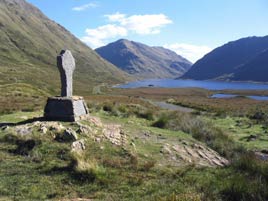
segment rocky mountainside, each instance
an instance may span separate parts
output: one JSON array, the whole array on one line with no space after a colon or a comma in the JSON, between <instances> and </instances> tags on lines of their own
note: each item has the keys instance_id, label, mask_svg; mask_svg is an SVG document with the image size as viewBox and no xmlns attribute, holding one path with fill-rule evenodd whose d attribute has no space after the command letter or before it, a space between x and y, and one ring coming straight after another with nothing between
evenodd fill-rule
<instances>
[{"instance_id":1,"label":"rocky mountainside","mask_svg":"<svg viewBox=\"0 0 268 201\"><path fill-rule=\"evenodd\" d=\"M268 43L268 36L263 37L253 37L243 38L236 41L230 42L222 46L215 49L211 52L206 55L201 59L195 63L192 67L183 77L184 78L204 80L209 79L235 80L238 81L268 81L268 77L263 76L263 73L268 71L268 61L267 57Z\"/></svg>"},{"instance_id":2,"label":"rocky mountainside","mask_svg":"<svg viewBox=\"0 0 268 201\"><path fill-rule=\"evenodd\" d=\"M0 84L25 83L47 90L53 94L57 94L60 89L60 79L58 70L56 66L56 57L62 49L70 49L76 60L76 70L74 76L74 87L75 93L84 94L91 92L92 86L101 83L118 83L126 80L128 76L122 71L106 61L84 44L67 30L63 27L55 22L49 19L38 9L24 0L1 0L0 5Z\"/></svg>"},{"instance_id":3,"label":"rocky mountainside","mask_svg":"<svg viewBox=\"0 0 268 201\"><path fill-rule=\"evenodd\" d=\"M152 47L139 43L131 41L124 39L122 39L117 41L96 49L96 52L105 59L126 72L140 78L174 78L183 75L191 66L191 62L171 51L162 47Z\"/></svg>"}]
</instances>

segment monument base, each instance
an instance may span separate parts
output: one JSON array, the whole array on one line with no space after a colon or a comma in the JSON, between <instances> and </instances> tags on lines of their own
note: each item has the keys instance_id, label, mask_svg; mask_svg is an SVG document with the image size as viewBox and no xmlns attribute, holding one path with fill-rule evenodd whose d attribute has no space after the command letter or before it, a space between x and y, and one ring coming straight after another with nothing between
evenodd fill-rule
<instances>
[{"instance_id":1,"label":"monument base","mask_svg":"<svg viewBox=\"0 0 268 201\"><path fill-rule=\"evenodd\" d=\"M81 117L89 113L85 102L83 98L84 97L49 97L47 101L47 103L45 107L44 114L45 119L49 120L62 121L69 121L71 122L79 120Z\"/></svg>"}]
</instances>

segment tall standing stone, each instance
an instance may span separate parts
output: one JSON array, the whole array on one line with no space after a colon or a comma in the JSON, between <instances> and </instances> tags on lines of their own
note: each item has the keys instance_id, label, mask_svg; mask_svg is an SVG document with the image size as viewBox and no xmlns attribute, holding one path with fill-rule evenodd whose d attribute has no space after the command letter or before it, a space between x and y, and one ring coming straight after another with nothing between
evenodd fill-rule
<instances>
[{"instance_id":1,"label":"tall standing stone","mask_svg":"<svg viewBox=\"0 0 268 201\"><path fill-rule=\"evenodd\" d=\"M59 56L57 56L57 65L59 69L61 78L61 96L64 97L72 97L73 87L73 73L75 69L75 60L72 55L71 51L67 50L62 50Z\"/></svg>"},{"instance_id":2,"label":"tall standing stone","mask_svg":"<svg viewBox=\"0 0 268 201\"><path fill-rule=\"evenodd\" d=\"M83 98L78 96L73 96L72 91L73 93L73 73L75 69L75 60L69 50L62 50L57 58L57 65L60 72L61 80L61 97L55 96L57 97L49 97L46 104L44 114L45 118L49 120L70 121L75 121L81 119L82 116L88 114L88 110L85 102Z\"/></svg>"}]
</instances>

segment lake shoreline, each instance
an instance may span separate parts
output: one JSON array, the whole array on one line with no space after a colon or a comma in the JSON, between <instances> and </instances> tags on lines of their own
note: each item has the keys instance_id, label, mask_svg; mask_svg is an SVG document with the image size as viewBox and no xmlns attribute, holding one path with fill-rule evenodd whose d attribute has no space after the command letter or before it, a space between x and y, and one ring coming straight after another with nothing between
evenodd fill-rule
<instances>
[{"instance_id":1,"label":"lake shoreline","mask_svg":"<svg viewBox=\"0 0 268 201\"><path fill-rule=\"evenodd\" d=\"M125 83L127 84L123 84L112 86L115 88L143 88L141 87L150 88L201 88L209 90L268 90L268 83L264 83L242 82L232 82L208 80L200 80L178 79L146 79L148 80L143 80L131 82Z\"/></svg>"},{"instance_id":2,"label":"lake shoreline","mask_svg":"<svg viewBox=\"0 0 268 201\"><path fill-rule=\"evenodd\" d=\"M268 101L268 96L262 95L242 95L236 94L220 93L215 93L211 96L210 97L210 98L219 99L223 99L238 98L249 98L255 100L264 101Z\"/></svg>"}]
</instances>

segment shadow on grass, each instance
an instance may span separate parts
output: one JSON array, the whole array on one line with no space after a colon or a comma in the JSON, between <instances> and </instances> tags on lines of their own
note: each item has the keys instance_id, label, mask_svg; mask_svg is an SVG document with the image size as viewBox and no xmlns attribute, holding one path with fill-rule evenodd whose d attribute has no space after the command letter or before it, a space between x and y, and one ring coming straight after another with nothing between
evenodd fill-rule
<instances>
[{"instance_id":1,"label":"shadow on grass","mask_svg":"<svg viewBox=\"0 0 268 201\"><path fill-rule=\"evenodd\" d=\"M33 117L35 118L28 119L20 122L15 123L9 122L5 122L1 123L0 121L0 128L4 128L6 126L17 126L26 124L33 123L37 121L41 121L42 122L47 121L45 122L52 121L67 122L68 122L72 121L67 118L62 117L61 119L55 118L38 117Z\"/></svg>"},{"instance_id":2,"label":"shadow on grass","mask_svg":"<svg viewBox=\"0 0 268 201\"><path fill-rule=\"evenodd\" d=\"M67 175L69 179L71 179L72 182L77 184L80 185L87 183L92 183L96 180L96 176L93 174L85 174L78 172L73 169L72 164L68 164L70 165L62 166L55 166L51 168L45 170L41 170L41 173L45 175L51 176L55 175L59 175L63 174Z\"/></svg>"},{"instance_id":3,"label":"shadow on grass","mask_svg":"<svg viewBox=\"0 0 268 201\"><path fill-rule=\"evenodd\" d=\"M44 117L34 117L36 118L29 119L19 122L15 123L7 122L1 123L0 121L0 128L2 128L6 126L15 126L22 125L35 122L38 121L50 121Z\"/></svg>"}]
</instances>

